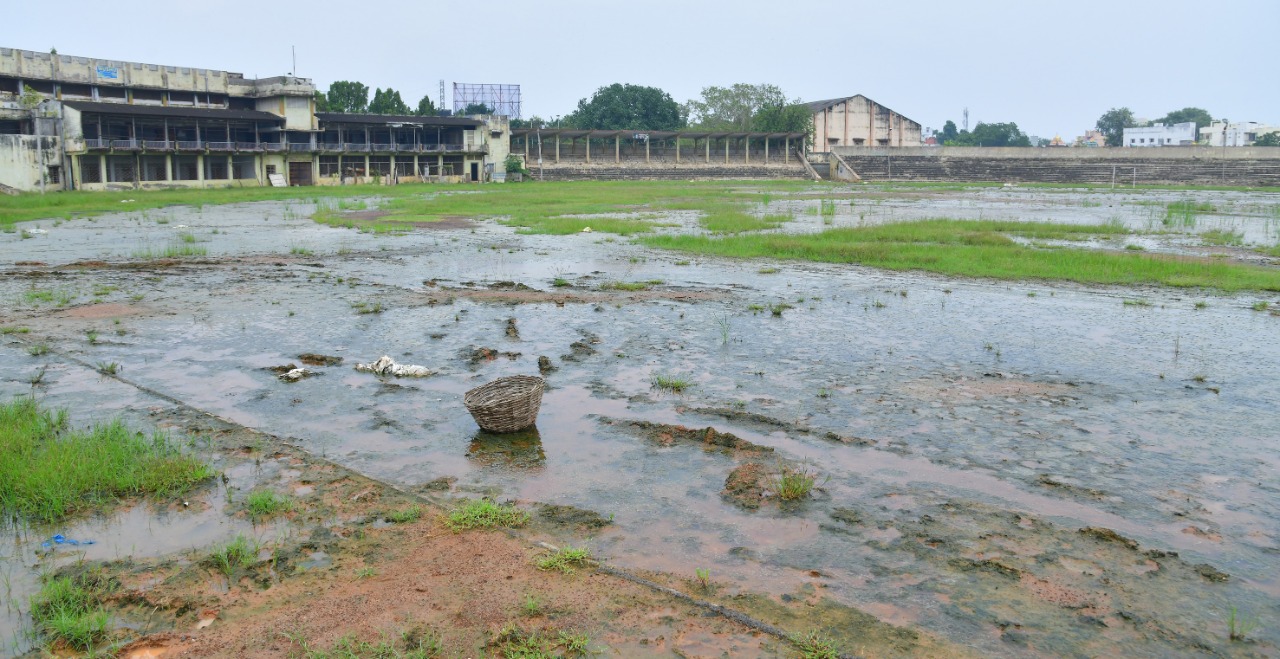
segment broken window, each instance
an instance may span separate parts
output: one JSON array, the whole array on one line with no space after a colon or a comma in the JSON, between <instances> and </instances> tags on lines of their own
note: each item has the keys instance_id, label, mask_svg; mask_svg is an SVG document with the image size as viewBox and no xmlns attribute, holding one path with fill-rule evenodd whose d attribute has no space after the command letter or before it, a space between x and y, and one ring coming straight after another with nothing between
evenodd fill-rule
<instances>
[{"instance_id":1,"label":"broken window","mask_svg":"<svg viewBox=\"0 0 1280 659\"><path fill-rule=\"evenodd\" d=\"M102 183L102 178L101 166L98 156L81 156L79 159L82 183Z\"/></svg>"}]
</instances>

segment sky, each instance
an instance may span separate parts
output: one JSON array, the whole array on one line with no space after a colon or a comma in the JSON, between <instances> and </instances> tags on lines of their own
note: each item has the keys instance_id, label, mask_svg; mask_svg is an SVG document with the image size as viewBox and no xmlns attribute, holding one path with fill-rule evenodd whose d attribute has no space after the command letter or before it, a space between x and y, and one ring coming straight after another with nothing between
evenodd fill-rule
<instances>
[{"instance_id":1,"label":"sky","mask_svg":"<svg viewBox=\"0 0 1280 659\"><path fill-rule=\"evenodd\" d=\"M1205 107L1214 117L1280 124L1280 84L1274 70L1280 59L1280 0L1225 0L1216 3L1136 0L1044 0L953 2L830 0L642 1L572 0L457 2L385 0L379 3L122 0L105 5L98 1L62 0L57 5L12 1L0 14L0 46L106 59L225 70L263 77L292 72L290 45L297 49L297 75L311 78L322 91L336 80L356 80L374 88L394 87L412 108L425 93L436 99L441 78L452 104L452 82L520 84L525 117L566 115L598 88L617 82L660 87L680 103L698 97L703 87L743 83L779 85L789 97L810 101L863 94L928 127L939 130L948 118L961 125L965 107L971 122L1014 122L1029 135L1070 139L1092 127L1101 114L1116 106L1152 120L1185 106Z\"/></svg>"}]
</instances>

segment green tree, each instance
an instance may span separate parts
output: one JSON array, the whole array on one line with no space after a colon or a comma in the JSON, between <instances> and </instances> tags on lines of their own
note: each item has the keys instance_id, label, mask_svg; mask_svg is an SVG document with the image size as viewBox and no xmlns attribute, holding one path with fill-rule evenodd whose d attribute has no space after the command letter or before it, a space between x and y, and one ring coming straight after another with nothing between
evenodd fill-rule
<instances>
[{"instance_id":1,"label":"green tree","mask_svg":"<svg viewBox=\"0 0 1280 659\"><path fill-rule=\"evenodd\" d=\"M383 90L379 88L374 91L373 99L368 106L368 112L372 114L393 115L408 115L410 111L409 107L404 103L399 92L389 88Z\"/></svg>"},{"instance_id":2,"label":"green tree","mask_svg":"<svg viewBox=\"0 0 1280 659\"><path fill-rule=\"evenodd\" d=\"M329 112L328 99L325 94L317 90L314 94L315 112Z\"/></svg>"},{"instance_id":3,"label":"green tree","mask_svg":"<svg viewBox=\"0 0 1280 659\"><path fill-rule=\"evenodd\" d=\"M1029 137L1020 131L1016 123L1012 122L1004 123L987 123L979 122L975 127L969 139L973 145L988 147L1015 146L1031 146Z\"/></svg>"},{"instance_id":4,"label":"green tree","mask_svg":"<svg viewBox=\"0 0 1280 659\"><path fill-rule=\"evenodd\" d=\"M1136 125L1132 111L1126 107L1120 108L1113 108L1105 113L1097 120L1095 127L1105 136L1106 146L1113 147L1123 146L1123 128L1132 127Z\"/></svg>"},{"instance_id":5,"label":"green tree","mask_svg":"<svg viewBox=\"0 0 1280 659\"><path fill-rule=\"evenodd\" d=\"M546 127L547 122L539 116L533 115L528 119L514 118L510 120L510 128L529 128L534 129Z\"/></svg>"},{"instance_id":6,"label":"green tree","mask_svg":"<svg viewBox=\"0 0 1280 659\"><path fill-rule=\"evenodd\" d=\"M803 132L807 134L812 131L813 121L813 115L807 106L797 101L789 104L771 104L760 107L752 118L751 125L751 130L757 132Z\"/></svg>"},{"instance_id":7,"label":"green tree","mask_svg":"<svg viewBox=\"0 0 1280 659\"><path fill-rule=\"evenodd\" d=\"M469 116L472 115L489 115L494 113L494 109L483 103L470 103L462 110L461 114Z\"/></svg>"},{"instance_id":8,"label":"green tree","mask_svg":"<svg viewBox=\"0 0 1280 659\"><path fill-rule=\"evenodd\" d=\"M1201 108L1191 107L1187 107L1182 109L1171 112L1161 119L1157 119L1154 123L1162 123L1167 126L1193 121L1196 123L1197 130L1203 128L1213 122L1213 118L1208 111Z\"/></svg>"},{"instance_id":9,"label":"green tree","mask_svg":"<svg viewBox=\"0 0 1280 659\"><path fill-rule=\"evenodd\" d=\"M1280 147L1280 132L1270 132L1260 136L1254 141L1253 146L1261 146Z\"/></svg>"},{"instance_id":10,"label":"green tree","mask_svg":"<svg viewBox=\"0 0 1280 659\"><path fill-rule=\"evenodd\" d=\"M959 132L954 121L948 119L944 125L942 130L937 134L936 138L939 144L946 144L950 142L956 142L959 137Z\"/></svg>"},{"instance_id":11,"label":"green tree","mask_svg":"<svg viewBox=\"0 0 1280 659\"><path fill-rule=\"evenodd\" d=\"M724 130L751 131L757 114L765 108L783 108L789 104L783 91L777 85L737 83L729 87L712 86L703 88L701 99L689 101L685 106L685 112L692 123L703 130Z\"/></svg>"},{"instance_id":12,"label":"green tree","mask_svg":"<svg viewBox=\"0 0 1280 659\"><path fill-rule=\"evenodd\" d=\"M421 98L414 113L414 114L420 116L430 116L437 115L439 111L428 93Z\"/></svg>"},{"instance_id":13,"label":"green tree","mask_svg":"<svg viewBox=\"0 0 1280 659\"><path fill-rule=\"evenodd\" d=\"M352 81L335 81L330 87L327 93L327 104L329 112L350 113L362 113L367 111L368 105L369 90L367 86L361 83Z\"/></svg>"},{"instance_id":14,"label":"green tree","mask_svg":"<svg viewBox=\"0 0 1280 659\"><path fill-rule=\"evenodd\" d=\"M581 99L575 112L565 118L564 122L573 127L607 130L677 130L685 126L680 107L666 91L653 87L617 83L599 88L590 99Z\"/></svg>"}]
</instances>

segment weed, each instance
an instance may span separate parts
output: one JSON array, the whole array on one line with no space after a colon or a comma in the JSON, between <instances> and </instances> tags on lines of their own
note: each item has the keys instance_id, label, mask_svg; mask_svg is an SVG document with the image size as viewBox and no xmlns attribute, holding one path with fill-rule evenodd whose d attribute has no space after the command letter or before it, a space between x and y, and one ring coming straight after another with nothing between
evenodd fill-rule
<instances>
[{"instance_id":1,"label":"weed","mask_svg":"<svg viewBox=\"0 0 1280 659\"><path fill-rule=\"evenodd\" d=\"M1205 383L1208 377L1202 374L1197 375L1193 375L1191 379L1195 382L1200 383Z\"/></svg>"},{"instance_id":2,"label":"weed","mask_svg":"<svg viewBox=\"0 0 1280 659\"><path fill-rule=\"evenodd\" d=\"M524 600L522 607L522 611L525 616L532 617L539 616L542 612L542 603L537 597L532 594L526 594Z\"/></svg>"},{"instance_id":3,"label":"weed","mask_svg":"<svg viewBox=\"0 0 1280 659\"><path fill-rule=\"evenodd\" d=\"M553 287L566 287L571 286L571 282L563 277L556 277L552 282Z\"/></svg>"},{"instance_id":4,"label":"weed","mask_svg":"<svg viewBox=\"0 0 1280 659\"><path fill-rule=\"evenodd\" d=\"M231 542L213 550L207 560L208 564L228 578L231 578L236 571L251 567L256 563L261 547L259 543L250 540L243 535L238 535Z\"/></svg>"},{"instance_id":5,"label":"weed","mask_svg":"<svg viewBox=\"0 0 1280 659\"><path fill-rule=\"evenodd\" d=\"M46 364L36 371L28 378L28 382L33 389L42 383L47 371L48 366Z\"/></svg>"},{"instance_id":6,"label":"weed","mask_svg":"<svg viewBox=\"0 0 1280 659\"><path fill-rule=\"evenodd\" d=\"M197 238L193 233L189 232L179 232L177 235L178 240L183 243L189 244L193 244L197 242Z\"/></svg>"},{"instance_id":7,"label":"weed","mask_svg":"<svg viewBox=\"0 0 1280 659\"><path fill-rule=\"evenodd\" d=\"M65 306L71 302L77 297L76 293L63 290L51 290L37 289L24 292L24 298L26 302L34 304L44 302L51 302L59 306Z\"/></svg>"},{"instance_id":8,"label":"weed","mask_svg":"<svg viewBox=\"0 0 1280 659\"><path fill-rule=\"evenodd\" d=\"M86 330L86 338L88 342L92 345L98 344L99 340L99 333L95 330Z\"/></svg>"},{"instance_id":9,"label":"weed","mask_svg":"<svg viewBox=\"0 0 1280 659\"><path fill-rule=\"evenodd\" d=\"M80 651L91 652L96 645L107 637L111 618L100 602L114 589L114 582L89 575L82 575L77 577L61 577L45 582L39 592L30 599L30 609L37 628L49 642L62 642Z\"/></svg>"},{"instance_id":10,"label":"weed","mask_svg":"<svg viewBox=\"0 0 1280 659\"><path fill-rule=\"evenodd\" d=\"M709 570L705 568L696 568L695 573L696 579L703 590L709 590L710 586L710 579Z\"/></svg>"},{"instance_id":11,"label":"weed","mask_svg":"<svg viewBox=\"0 0 1280 659\"><path fill-rule=\"evenodd\" d=\"M1209 306L1207 302L1203 301L1197 301L1194 305L1194 309L1199 310L1205 309Z\"/></svg>"},{"instance_id":12,"label":"weed","mask_svg":"<svg viewBox=\"0 0 1280 659\"><path fill-rule=\"evenodd\" d=\"M444 650L438 633L418 624L406 630L395 633L384 631L376 642L361 640L353 634L344 635L329 649L313 647L303 635L298 632L283 634L292 644L297 645L306 659L427 659L441 656ZM298 656L290 652L289 657Z\"/></svg>"},{"instance_id":13,"label":"weed","mask_svg":"<svg viewBox=\"0 0 1280 659\"><path fill-rule=\"evenodd\" d=\"M50 352L50 347L44 343L38 343L32 345L27 348L28 354L36 357L45 355Z\"/></svg>"},{"instance_id":14,"label":"weed","mask_svg":"<svg viewBox=\"0 0 1280 659\"><path fill-rule=\"evenodd\" d=\"M535 563L538 569L546 571L559 571L566 574L574 572L576 567L585 566L590 559L589 551L585 548L575 548L571 546L566 546L540 559Z\"/></svg>"},{"instance_id":15,"label":"weed","mask_svg":"<svg viewBox=\"0 0 1280 659\"><path fill-rule=\"evenodd\" d=\"M446 516L444 522L452 531L459 532L467 529L501 527L520 527L529 520L529 514L510 504L499 504L487 499L464 500L460 507Z\"/></svg>"},{"instance_id":16,"label":"weed","mask_svg":"<svg viewBox=\"0 0 1280 659\"><path fill-rule=\"evenodd\" d=\"M382 313L384 308L381 302L358 301L358 302L351 303L351 307L355 310L358 315L375 314Z\"/></svg>"},{"instance_id":17,"label":"weed","mask_svg":"<svg viewBox=\"0 0 1280 659\"><path fill-rule=\"evenodd\" d=\"M609 282L600 286L601 290L636 291L646 290L652 286L662 284L663 280L651 280L647 281L627 282Z\"/></svg>"},{"instance_id":18,"label":"weed","mask_svg":"<svg viewBox=\"0 0 1280 659\"><path fill-rule=\"evenodd\" d=\"M371 578L377 575L377 570L371 567L365 567L356 571L355 574L356 579L364 579Z\"/></svg>"},{"instance_id":19,"label":"weed","mask_svg":"<svg viewBox=\"0 0 1280 659\"><path fill-rule=\"evenodd\" d=\"M730 336L731 326L728 314L716 317L716 322L719 329L722 341L722 344L729 344Z\"/></svg>"},{"instance_id":20,"label":"weed","mask_svg":"<svg viewBox=\"0 0 1280 659\"><path fill-rule=\"evenodd\" d=\"M1238 612L1237 608L1233 605L1230 609L1228 617L1228 630L1229 640L1233 642L1243 642L1246 638L1258 625L1259 621L1254 618L1248 618Z\"/></svg>"},{"instance_id":21,"label":"weed","mask_svg":"<svg viewBox=\"0 0 1280 659\"><path fill-rule=\"evenodd\" d=\"M21 334L26 334L30 332L29 328L23 327L6 326L4 327L0 327L0 335Z\"/></svg>"},{"instance_id":22,"label":"weed","mask_svg":"<svg viewBox=\"0 0 1280 659\"><path fill-rule=\"evenodd\" d=\"M755 314L757 314L762 311L766 310L766 306L759 304L750 304L747 308Z\"/></svg>"},{"instance_id":23,"label":"weed","mask_svg":"<svg viewBox=\"0 0 1280 659\"><path fill-rule=\"evenodd\" d=\"M772 316L777 317L782 317L785 310L793 308L793 306L784 302L771 304L769 307Z\"/></svg>"},{"instance_id":24,"label":"weed","mask_svg":"<svg viewBox=\"0 0 1280 659\"><path fill-rule=\"evenodd\" d=\"M132 431L118 420L98 424L88 430L71 430L66 411L42 409L32 397L17 397L8 403L0 404L0 509L39 521L53 522L81 509L116 502L122 497L141 494L179 496L212 475L212 471L201 461L181 453L177 444L161 432L148 436Z\"/></svg>"},{"instance_id":25,"label":"weed","mask_svg":"<svg viewBox=\"0 0 1280 659\"><path fill-rule=\"evenodd\" d=\"M686 389L694 386L694 382L689 379L672 375L656 374L651 378L652 386L659 389L668 390L678 393L682 392Z\"/></svg>"},{"instance_id":26,"label":"weed","mask_svg":"<svg viewBox=\"0 0 1280 659\"><path fill-rule=\"evenodd\" d=\"M99 373L106 375L114 376L121 370L121 366L115 362L99 361L96 366Z\"/></svg>"},{"instance_id":27,"label":"weed","mask_svg":"<svg viewBox=\"0 0 1280 659\"><path fill-rule=\"evenodd\" d=\"M829 199L822 199L820 202L820 215L826 218L834 217L836 210L836 205L835 200Z\"/></svg>"},{"instance_id":28,"label":"weed","mask_svg":"<svg viewBox=\"0 0 1280 659\"><path fill-rule=\"evenodd\" d=\"M1128 307L1151 307L1152 303L1144 299L1124 299L1122 305Z\"/></svg>"},{"instance_id":29,"label":"weed","mask_svg":"<svg viewBox=\"0 0 1280 659\"><path fill-rule=\"evenodd\" d=\"M840 651L835 642L821 635L815 631L811 631L804 635L793 635L790 640L796 647L802 659L837 659L841 656Z\"/></svg>"},{"instance_id":30,"label":"weed","mask_svg":"<svg viewBox=\"0 0 1280 659\"><path fill-rule=\"evenodd\" d=\"M775 274L779 272L779 268L775 267L764 267L757 270L758 274Z\"/></svg>"},{"instance_id":31,"label":"weed","mask_svg":"<svg viewBox=\"0 0 1280 659\"><path fill-rule=\"evenodd\" d=\"M1244 243L1244 237L1242 232L1233 230L1215 229L1204 232L1200 236L1202 243L1206 245L1227 246L1242 246Z\"/></svg>"},{"instance_id":32,"label":"weed","mask_svg":"<svg viewBox=\"0 0 1280 659\"><path fill-rule=\"evenodd\" d=\"M687 266L691 264L692 263L688 260L679 260L674 262L674 265L679 266Z\"/></svg>"},{"instance_id":33,"label":"weed","mask_svg":"<svg viewBox=\"0 0 1280 659\"><path fill-rule=\"evenodd\" d=\"M1259 301L1254 303L1251 307L1252 310L1257 311L1266 311L1270 306L1269 302L1265 301Z\"/></svg>"},{"instance_id":34,"label":"weed","mask_svg":"<svg viewBox=\"0 0 1280 659\"><path fill-rule=\"evenodd\" d=\"M421 518L423 511L422 507L416 504L389 512L384 517L386 521L396 524L402 524L416 521Z\"/></svg>"},{"instance_id":35,"label":"weed","mask_svg":"<svg viewBox=\"0 0 1280 659\"><path fill-rule=\"evenodd\" d=\"M1131 251L1146 251L1144 246L1136 244L1130 243L1125 245L1124 249Z\"/></svg>"},{"instance_id":36,"label":"weed","mask_svg":"<svg viewBox=\"0 0 1280 659\"><path fill-rule=\"evenodd\" d=\"M315 253L310 249L302 246L295 245L290 248L290 253L294 255L306 256L310 256Z\"/></svg>"},{"instance_id":37,"label":"weed","mask_svg":"<svg viewBox=\"0 0 1280 659\"><path fill-rule=\"evenodd\" d=\"M269 489L258 489L249 493L245 501L245 509L253 519L267 518L294 510L296 503L292 497Z\"/></svg>"},{"instance_id":38,"label":"weed","mask_svg":"<svg viewBox=\"0 0 1280 659\"><path fill-rule=\"evenodd\" d=\"M817 393L817 397L825 399L830 397L831 393L829 389L825 388L819 388Z\"/></svg>"},{"instance_id":39,"label":"weed","mask_svg":"<svg viewBox=\"0 0 1280 659\"><path fill-rule=\"evenodd\" d=\"M564 630L560 630L557 635L557 643L564 649L566 656L575 655L588 655L590 639L588 635L583 633L572 633Z\"/></svg>"},{"instance_id":40,"label":"weed","mask_svg":"<svg viewBox=\"0 0 1280 659\"><path fill-rule=\"evenodd\" d=\"M807 498L817 483L817 473L803 466L799 467L784 466L780 469L780 473L773 483L779 498L785 501L793 501Z\"/></svg>"}]
</instances>

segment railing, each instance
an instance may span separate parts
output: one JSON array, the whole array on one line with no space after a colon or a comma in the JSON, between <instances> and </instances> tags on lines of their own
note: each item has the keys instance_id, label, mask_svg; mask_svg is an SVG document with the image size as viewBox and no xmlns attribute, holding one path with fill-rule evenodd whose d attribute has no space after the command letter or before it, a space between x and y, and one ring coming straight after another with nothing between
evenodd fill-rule
<instances>
[{"instance_id":1,"label":"railing","mask_svg":"<svg viewBox=\"0 0 1280 659\"><path fill-rule=\"evenodd\" d=\"M239 151L260 151L261 147L259 143L241 142L235 142L235 148Z\"/></svg>"},{"instance_id":2,"label":"railing","mask_svg":"<svg viewBox=\"0 0 1280 659\"><path fill-rule=\"evenodd\" d=\"M292 152L306 152L312 150L312 146L308 143L289 143L288 146L288 150Z\"/></svg>"},{"instance_id":3,"label":"railing","mask_svg":"<svg viewBox=\"0 0 1280 659\"><path fill-rule=\"evenodd\" d=\"M344 151L344 145L340 143L319 143L317 146L318 149L322 151L335 151L339 152Z\"/></svg>"},{"instance_id":4,"label":"railing","mask_svg":"<svg viewBox=\"0 0 1280 659\"><path fill-rule=\"evenodd\" d=\"M344 145L347 152L367 152L370 150L368 144L353 144L349 143Z\"/></svg>"},{"instance_id":5,"label":"railing","mask_svg":"<svg viewBox=\"0 0 1280 659\"><path fill-rule=\"evenodd\" d=\"M85 139L85 149L106 149L110 147L110 141L105 139L97 138L89 138Z\"/></svg>"},{"instance_id":6,"label":"railing","mask_svg":"<svg viewBox=\"0 0 1280 659\"><path fill-rule=\"evenodd\" d=\"M177 141L177 149L184 151L198 151L203 150L204 147L202 142L198 141Z\"/></svg>"},{"instance_id":7,"label":"railing","mask_svg":"<svg viewBox=\"0 0 1280 659\"><path fill-rule=\"evenodd\" d=\"M212 151L233 151L235 144L232 142L207 142L208 149Z\"/></svg>"},{"instance_id":8,"label":"railing","mask_svg":"<svg viewBox=\"0 0 1280 659\"><path fill-rule=\"evenodd\" d=\"M286 145L282 143L262 143L261 146L264 151L275 152L284 151Z\"/></svg>"},{"instance_id":9,"label":"railing","mask_svg":"<svg viewBox=\"0 0 1280 659\"><path fill-rule=\"evenodd\" d=\"M172 149L172 142L165 140L144 140L142 143L144 149L148 150L167 151Z\"/></svg>"},{"instance_id":10,"label":"railing","mask_svg":"<svg viewBox=\"0 0 1280 659\"><path fill-rule=\"evenodd\" d=\"M372 151L392 151L396 150L395 145L386 143L375 143L370 145Z\"/></svg>"},{"instance_id":11,"label":"railing","mask_svg":"<svg viewBox=\"0 0 1280 659\"><path fill-rule=\"evenodd\" d=\"M134 139L119 139L115 140L112 140L110 145L112 149L136 150L139 148L138 140Z\"/></svg>"}]
</instances>

